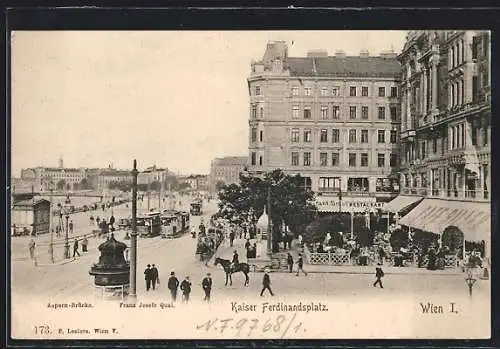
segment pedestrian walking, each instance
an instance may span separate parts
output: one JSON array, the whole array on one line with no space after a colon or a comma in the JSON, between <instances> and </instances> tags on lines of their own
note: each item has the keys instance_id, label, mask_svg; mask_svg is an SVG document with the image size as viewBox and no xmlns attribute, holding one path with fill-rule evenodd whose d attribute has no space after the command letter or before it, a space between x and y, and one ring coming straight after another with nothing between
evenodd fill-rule
<instances>
[{"instance_id":1,"label":"pedestrian walking","mask_svg":"<svg viewBox=\"0 0 500 349\"><path fill-rule=\"evenodd\" d=\"M90 217L90 221L89 225L92 226L94 225L94 218L92 214Z\"/></svg>"},{"instance_id":2,"label":"pedestrian walking","mask_svg":"<svg viewBox=\"0 0 500 349\"><path fill-rule=\"evenodd\" d=\"M96 222L99 227L100 220L100 218L98 215L96 218Z\"/></svg>"},{"instance_id":3,"label":"pedestrian walking","mask_svg":"<svg viewBox=\"0 0 500 349\"><path fill-rule=\"evenodd\" d=\"M287 262L289 269L289 273L292 273L293 271L293 267L294 261L292 256L290 252L288 252L287 258Z\"/></svg>"},{"instance_id":4,"label":"pedestrian walking","mask_svg":"<svg viewBox=\"0 0 500 349\"><path fill-rule=\"evenodd\" d=\"M144 272L146 284L146 291L149 291L151 287L152 273L151 269L151 265L149 264L148 263L147 267Z\"/></svg>"},{"instance_id":5,"label":"pedestrian walking","mask_svg":"<svg viewBox=\"0 0 500 349\"><path fill-rule=\"evenodd\" d=\"M82 252L88 252L87 248L88 244L88 238L85 236L82 240Z\"/></svg>"},{"instance_id":6,"label":"pedestrian walking","mask_svg":"<svg viewBox=\"0 0 500 349\"><path fill-rule=\"evenodd\" d=\"M212 286L212 282L211 273L207 273L205 278L202 281L202 287L205 293L204 301L210 302L211 290Z\"/></svg>"},{"instance_id":7,"label":"pedestrian walking","mask_svg":"<svg viewBox=\"0 0 500 349\"><path fill-rule=\"evenodd\" d=\"M231 230L229 234L230 246L231 247L233 247L234 240L235 236L235 234L233 230Z\"/></svg>"},{"instance_id":8,"label":"pedestrian walking","mask_svg":"<svg viewBox=\"0 0 500 349\"><path fill-rule=\"evenodd\" d=\"M189 279L189 276L186 276L182 283L181 282L180 288L182 292L183 299L182 300L183 303L187 303L189 302L189 298L191 291L191 283Z\"/></svg>"},{"instance_id":9,"label":"pedestrian walking","mask_svg":"<svg viewBox=\"0 0 500 349\"><path fill-rule=\"evenodd\" d=\"M383 265L380 263L378 263L378 267L376 267L376 275L375 273L376 280L373 284L373 288L374 286L375 288L378 283L380 286L380 288L384 288L383 287L381 279L384 275L384 273L381 266Z\"/></svg>"},{"instance_id":10,"label":"pedestrian walking","mask_svg":"<svg viewBox=\"0 0 500 349\"><path fill-rule=\"evenodd\" d=\"M266 269L264 274L262 284L263 282L263 287L261 291L260 296L263 296L264 292L266 289L270 292L271 296L275 296L274 295L270 287L271 282L269 274L269 271Z\"/></svg>"},{"instance_id":11,"label":"pedestrian walking","mask_svg":"<svg viewBox=\"0 0 500 349\"><path fill-rule=\"evenodd\" d=\"M74 227L73 222L74 221L70 220L69 225L69 230L71 234L73 233L73 229Z\"/></svg>"},{"instance_id":12,"label":"pedestrian walking","mask_svg":"<svg viewBox=\"0 0 500 349\"><path fill-rule=\"evenodd\" d=\"M303 272L305 276L307 276L307 272L303 270L303 259L302 254L299 254L299 256L297 262L298 267L296 276L299 276L299 272L301 271Z\"/></svg>"},{"instance_id":13,"label":"pedestrian walking","mask_svg":"<svg viewBox=\"0 0 500 349\"><path fill-rule=\"evenodd\" d=\"M30 258L31 259L33 260L35 257L35 247L36 245L34 239L31 239L28 245L29 248Z\"/></svg>"},{"instance_id":14,"label":"pedestrian walking","mask_svg":"<svg viewBox=\"0 0 500 349\"><path fill-rule=\"evenodd\" d=\"M172 303L175 302L176 302L177 293L179 285L179 282L175 275L175 271L174 273L172 270L171 275L168 281L168 289L170 290Z\"/></svg>"},{"instance_id":15,"label":"pedestrian walking","mask_svg":"<svg viewBox=\"0 0 500 349\"><path fill-rule=\"evenodd\" d=\"M73 251L73 259L77 253L78 257L80 257L80 254L78 250L79 244L78 245L78 240L76 239L74 240Z\"/></svg>"},{"instance_id":16,"label":"pedestrian walking","mask_svg":"<svg viewBox=\"0 0 500 349\"><path fill-rule=\"evenodd\" d=\"M155 290L155 287L158 282L159 285L159 275L158 270L155 265L156 264L152 264L151 273L151 277L152 289Z\"/></svg>"},{"instance_id":17,"label":"pedestrian walking","mask_svg":"<svg viewBox=\"0 0 500 349\"><path fill-rule=\"evenodd\" d=\"M113 214L112 214L110 218L109 223L112 228L114 228L115 218Z\"/></svg>"}]
</instances>

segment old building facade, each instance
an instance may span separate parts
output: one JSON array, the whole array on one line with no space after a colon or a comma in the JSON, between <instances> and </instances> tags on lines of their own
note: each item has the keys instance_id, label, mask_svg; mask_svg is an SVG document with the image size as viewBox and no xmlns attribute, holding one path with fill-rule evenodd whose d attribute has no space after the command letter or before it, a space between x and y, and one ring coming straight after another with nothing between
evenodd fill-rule
<instances>
[{"instance_id":1,"label":"old building facade","mask_svg":"<svg viewBox=\"0 0 500 349\"><path fill-rule=\"evenodd\" d=\"M265 172L279 167L289 174L299 174L306 178L306 185L329 202L325 205L336 204L338 192L342 192L346 201L362 201L374 203L380 199L391 199L399 190L397 172L399 163L398 144L400 121L400 110L398 101L400 65L393 52L386 52L378 56L370 56L367 51L362 51L359 56L347 56L341 51L329 57L326 51L310 51L306 57L289 57L286 42L270 42L267 46L263 59L252 63L248 85L250 97L249 138L249 171L254 172Z\"/></svg>"},{"instance_id":2,"label":"old building facade","mask_svg":"<svg viewBox=\"0 0 500 349\"><path fill-rule=\"evenodd\" d=\"M462 231L468 241L487 241L489 237L491 184L491 64L490 33L486 31L410 31L407 37L405 46L398 58L402 65L401 96L402 113L401 136L401 166L400 182L402 194L423 197L423 201L403 219L400 223L439 234L452 225Z\"/></svg>"},{"instance_id":3,"label":"old building facade","mask_svg":"<svg viewBox=\"0 0 500 349\"><path fill-rule=\"evenodd\" d=\"M217 187L223 184L226 185L239 182L239 177L241 172L244 171L248 164L248 158L244 156L228 156L230 157L215 158L211 163L210 173L208 177L208 187L209 191L214 193L217 191Z\"/></svg>"},{"instance_id":4,"label":"old building facade","mask_svg":"<svg viewBox=\"0 0 500 349\"><path fill-rule=\"evenodd\" d=\"M401 136L402 146L401 169L401 186L404 192L410 192L437 197L478 200L489 200L491 176L491 139L490 58L489 37L487 32L465 31L446 31L432 32L418 31L410 33L404 50L399 57L403 67L402 96L402 123Z\"/></svg>"}]
</instances>

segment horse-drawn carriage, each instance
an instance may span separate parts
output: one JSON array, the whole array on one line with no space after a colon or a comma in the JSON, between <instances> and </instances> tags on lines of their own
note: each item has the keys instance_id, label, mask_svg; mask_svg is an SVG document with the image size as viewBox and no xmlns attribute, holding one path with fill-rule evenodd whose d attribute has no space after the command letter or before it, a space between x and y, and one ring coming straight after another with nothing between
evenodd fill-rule
<instances>
[{"instance_id":1,"label":"horse-drawn carriage","mask_svg":"<svg viewBox=\"0 0 500 349\"><path fill-rule=\"evenodd\" d=\"M207 230L207 233L200 232L198 235L198 240L195 255L199 256L200 261L208 261L213 255L223 240L223 236L222 232L218 229L212 227Z\"/></svg>"}]
</instances>

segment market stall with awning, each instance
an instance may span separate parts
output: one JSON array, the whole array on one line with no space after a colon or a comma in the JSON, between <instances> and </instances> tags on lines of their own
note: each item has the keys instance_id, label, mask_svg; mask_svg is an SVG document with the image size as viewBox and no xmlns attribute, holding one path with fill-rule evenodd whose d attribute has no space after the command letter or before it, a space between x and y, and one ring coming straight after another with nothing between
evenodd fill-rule
<instances>
[{"instance_id":1,"label":"market stall with awning","mask_svg":"<svg viewBox=\"0 0 500 349\"><path fill-rule=\"evenodd\" d=\"M399 224L414 228L419 229L441 235L444 230L450 226L454 226L461 230L464 235L465 240L478 242L481 241L489 242L491 234L491 208L489 203L485 202L469 202L448 200L436 199L425 199L404 217L400 220Z\"/></svg>"},{"instance_id":2,"label":"market stall with awning","mask_svg":"<svg viewBox=\"0 0 500 349\"><path fill-rule=\"evenodd\" d=\"M389 202L384 204L383 209L385 211L395 213L399 213L403 211L407 210L418 203L424 199L419 196L400 195Z\"/></svg>"}]
</instances>

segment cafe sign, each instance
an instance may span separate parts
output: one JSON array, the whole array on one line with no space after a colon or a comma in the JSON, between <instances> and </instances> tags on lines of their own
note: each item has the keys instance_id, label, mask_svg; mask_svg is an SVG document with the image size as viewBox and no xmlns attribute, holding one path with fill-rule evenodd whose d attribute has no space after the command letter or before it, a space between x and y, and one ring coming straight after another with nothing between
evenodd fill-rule
<instances>
[{"instance_id":1,"label":"cafe sign","mask_svg":"<svg viewBox=\"0 0 500 349\"><path fill-rule=\"evenodd\" d=\"M340 212L340 210L343 212L365 212L383 208L383 202L377 202L375 197L360 197L350 198L346 197L341 199L334 197L317 197L315 200L315 204L319 212Z\"/></svg>"}]
</instances>

